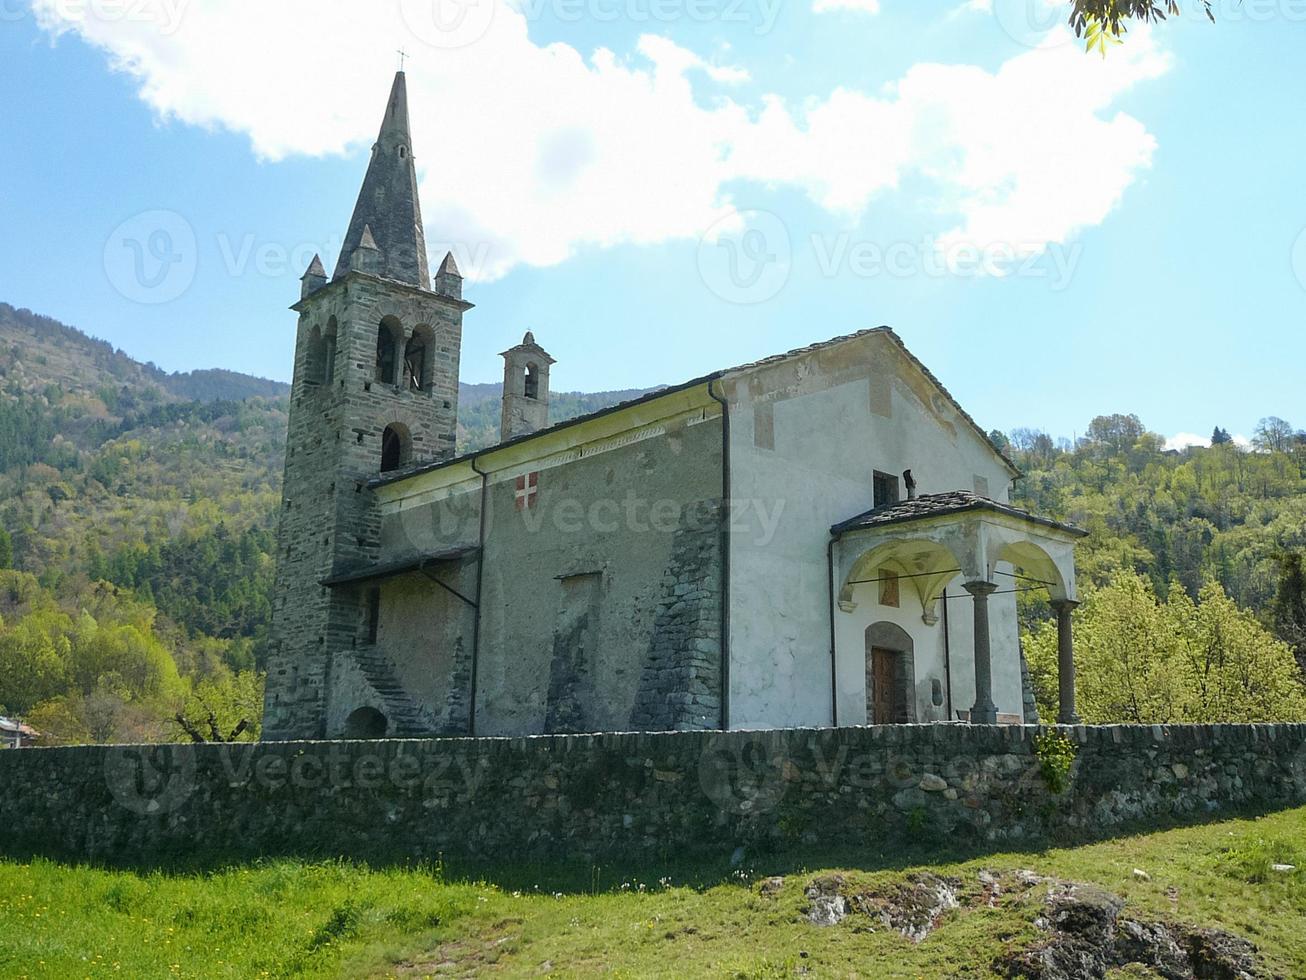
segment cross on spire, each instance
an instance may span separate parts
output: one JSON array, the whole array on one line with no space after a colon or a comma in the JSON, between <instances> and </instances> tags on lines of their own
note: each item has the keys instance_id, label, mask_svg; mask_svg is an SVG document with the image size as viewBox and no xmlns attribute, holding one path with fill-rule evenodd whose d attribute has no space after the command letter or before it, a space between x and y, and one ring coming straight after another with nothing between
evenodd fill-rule
<instances>
[{"instance_id":1,"label":"cross on spire","mask_svg":"<svg viewBox=\"0 0 1306 980\"><path fill-rule=\"evenodd\" d=\"M401 48L396 51L399 57L399 71L404 72L404 63L408 55L404 49Z\"/></svg>"}]
</instances>

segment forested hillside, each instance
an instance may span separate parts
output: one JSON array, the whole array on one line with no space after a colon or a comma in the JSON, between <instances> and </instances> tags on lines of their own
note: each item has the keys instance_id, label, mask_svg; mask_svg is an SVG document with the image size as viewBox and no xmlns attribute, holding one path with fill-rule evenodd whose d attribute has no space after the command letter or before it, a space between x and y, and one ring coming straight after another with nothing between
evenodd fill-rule
<instances>
[{"instance_id":1,"label":"forested hillside","mask_svg":"<svg viewBox=\"0 0 1306 980\"><path fill-rule=\"evenodd\" d=\"M243 719L256 733L274 568L274 535L286 430L288 385L221 370L168 374L58 321L0 303L0 650L0 712L19 713L48 734L71 740L188 738L174 716L184 705L187 722L210 737L209 712L226 735ZM498 440L500 385L463 386L459 448L478 448ZM641 393L554 394L551 407L555 422Z\"/></svg>"},{"instance_id":2,"label":"forested hillside","mask_svg":"<svg viewBox=\"0 0 1306 980\"><path fill-rule=\"evenodd\" d=\"M1077 549L1078 578L1086 600L1076 617L1077 659L1080 669L1083 714L1091 721L1191 721L1304 719L1300 670L1306 669L1306 584L1302 575L1306 548L1306 435L1274 415L1261 420L1250 448L1236 445L1225 430L1216 428L1210 447L1167 452L1163 437L1148 431L1137 416L1116 414L1092 419L1086 436L1073 446L1033 429L991 433L1026 473L1013 489L1013 501L1032 510L1074 522L1091 533ZM1055 639L1040 592L1023 597L1030 662L1045 714L1055 702Z\"/></svg>"},{"instance_id":3,"label":"forested hillside","mask_svg":"<svg viewBox=\"0 0 1306 980\"><path fill-rule=\"evenodd\" d=\"M229 737L242 720L249 723L241 737L256 735L272 588L275 522L287 419L286 385L222 371L167 374L57 321L0 304L0 712L19 714L56 741ZM1126 677L1135 688L1085 693L1091 720L1154 719L1170 701L1157 692L1226 692L1178 700L1187 716L1233 716L1232 690L1256 688L1235 706L1244 715L1299 716L1301 687L1288 645L1306 662L1306 608L1301 561L1306 548L1306 437L1278 419L1267 419L1252 448L1237 447L1218 430L1216 446L1173 454L1133 416L1103 416L1074 447L1030 429L994 434L1026 473L1013 492L1016 503L1081 524L1092 532L1078 553L1086 601L1077 617L1080 652L1094 661L1093 676ZM460 394L460 450L497 441L500 386L468 384ZM1045 707L1054 700L1054 650L1039 592L1022 596L1032 674ZM552 420L561 421L644 393L553 394ZM1194 661L1190 651L1205 644L1204 661ZM1124 629L1130 642L1112 645ZM1239 680L1252 672L1265 683Z\"/></svg>"}]
</instances>

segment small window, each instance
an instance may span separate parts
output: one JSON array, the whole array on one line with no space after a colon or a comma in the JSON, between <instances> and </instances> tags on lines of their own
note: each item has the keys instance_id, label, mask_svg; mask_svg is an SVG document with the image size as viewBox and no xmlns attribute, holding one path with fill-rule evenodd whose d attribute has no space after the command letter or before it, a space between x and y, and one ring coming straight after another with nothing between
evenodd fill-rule
<instances>
[{"instance_id":1,"label":"small window","mask_svg":"<svg viewBox=\"0 0 1306 980\"><path fill-rule=\"evenodd\" d=\"M873 507L877 508L899 502L899 479L891 474L875 471L873 477Z\"/></svg>"},{"instance_id":2,"label":"small window","mask_svg":"<svg viewBox=\"0 0 1306 980\"><path fill-rule=\"evenodd\" d=\"M539 396L539 371L537 365L533 364L527 364L524 380L524 391L525 397L534 400L538 400Z\"/></svg>"},{"instance_id":3,"label":"small window","mask_svg":"<svg viewBox=\"0 0 1306 980\"><path fill-rule=\"evenodd\" d=\"M408 435L404 427L398 424L392 424L384 430L382 438L380 472L384 473L396 470L407 461L408 453Z\"/></svg>"},{"instance_id":4,"label":"small window","mask_svg":"<svg viewBox=\"0 0 1306 980\"><path fill-rule=\"evenodd\" d=\"M428 383L427 367L428 355L428 345L425 335L416 332L406 345L404 360L404 387L418 391L425 390Z\"/></svg>"},{"instance_id":5,"label":"small window","mask_svg":"<svg viewBox=\"0 0 1306 980\"><path fill-rule=\"evenodd\" d=\"M381 597L380 588L371 588L367 594L367 642L372 645L377 642L379 631Z\"/></svg>"},{"instance_id":6,"label":"small window","mask_svg":"<svg viewBox=\"0 0 1306 980\"><path fill-rule=\"evenodd\" d=\"M323 379L326 384L330 384L334 380L335 366L337 351L337 326L334 316L330 322L324 338L325 344L324 354Z\"/></svg>"},{"instance_id":7,"label":"small window","mask_svg":"<svg viewBox=\"0 0 1306 980\"><path fill-rule=\"evenodd\" d=\"M307 343L305 369L305 381L311 385L318 385L323 383L327 364L327 343L322 337L319 330L316 326L312 329Z\"/></svg>"},{"instance_id":8,"label":"small window","mask_svg":"<svg viewBox=\"0 0 1306 980\"><path fill-rule=\"evenodd\" d=\"M900 603L900 585L898 572L881 569L879 577L879 603L884 606L899 607Z\"/></svg>"},{"instance_id":9,"label":"small window","mask_svg":"<svg viewBox=\"0 0 1306 980\"><path fill-rule=\"evenodd\" d=\"M378 328L375 369L375 378L378 382L387 383L394 383L397 352L394 334L387 324L383 324Z\"/></svg>"}]
</instances>

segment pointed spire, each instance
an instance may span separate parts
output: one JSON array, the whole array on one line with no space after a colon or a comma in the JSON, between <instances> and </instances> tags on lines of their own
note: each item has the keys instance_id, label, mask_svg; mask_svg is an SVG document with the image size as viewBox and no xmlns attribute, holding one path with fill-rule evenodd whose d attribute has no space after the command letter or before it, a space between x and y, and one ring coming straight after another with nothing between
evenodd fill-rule
<instances>
[{"instance_id":1,"label":"pointed spire","mask_svg":"<svg viewBox=\"0 0 1306 980\"><path fill-rule=\"evenodd\" d=\"M513 355L520 354L529 354L536 359L548 364L556 363L555 359L539 345L534 336L533 331L528 330L525 334L521 343L501 353L503 357L508 358Z\"/></svg>"},{"instance_id":2,"label":"pointed spire","mask_svg":"<svg viewBox=\"0 0 1306 980\"><path fill-rule=\"evenodd\" d=\"M326 284L327 276L319 255L315 254L307 270L301 278L301 299L305 298Z\"/></svg>"},{"instance_id":3,"label":"pointed spire","mask_svg":"<svg viewBox=\"0 0 1306 980\"><path fill-rule=\"evenodd\" d=\"M364 233L370 228L371 247L381 252L374 273L429 290L430 279L412 150L405 75L402 71L396 74L376 142L333 277L340 278L354 267L353 252L364 245Z\"/></svg>"},{"instance_id":4,"label":"pointed spire","mask_svg":"<svg viewBox=\"0 0 1306 980\"><path fill-rule=\"evenodd\" d=\"M442 295L456 299L461 299L462 293L462 277L452 253L448 252L440 266L435 277L434 291Z\"/></svg>"},{"instance_id":5,"label":"pointed spire","mask_svg":"<svg viewBox=\"0 0 1306 980\"><path fill-rule=\"evenodd\" d=\"M374 275L383 275L385 271L383 254L378 247L369 224L364 224L359 241L350 256L349 269L353 271L362 272Z\"/></svg>"}]
</instances>

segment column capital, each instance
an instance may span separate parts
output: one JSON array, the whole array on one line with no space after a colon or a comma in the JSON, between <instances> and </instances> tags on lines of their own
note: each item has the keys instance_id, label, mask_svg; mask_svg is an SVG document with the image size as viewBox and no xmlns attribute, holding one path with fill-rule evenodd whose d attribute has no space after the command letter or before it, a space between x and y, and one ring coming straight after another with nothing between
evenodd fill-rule
<instances>
[{"instance_id":1,"label":"column capital","mask_svg":"<svg viewBox=\"0 0 1306 980\"><path fill-rule=\"evenodd\" d=\"M990 594L997 590L998 587L996 583L980 580L975 580L969 582L963 583L963 588L973 596L977 598L985 598Z\"/></svg>"},{"instance_id":2,"label":"column capital","mask_svg":"<svg viewBox=\"0 0 1306 980\"><path fill-rule=\"evenodd\" d=\"M1054 599L1050 601L1050 606L1055 610L1060 611L1064 610L1068 611L1072 611L1081 604L1079 600L1064 598L1059 599Z\"/></svg>"}]
</instances>

